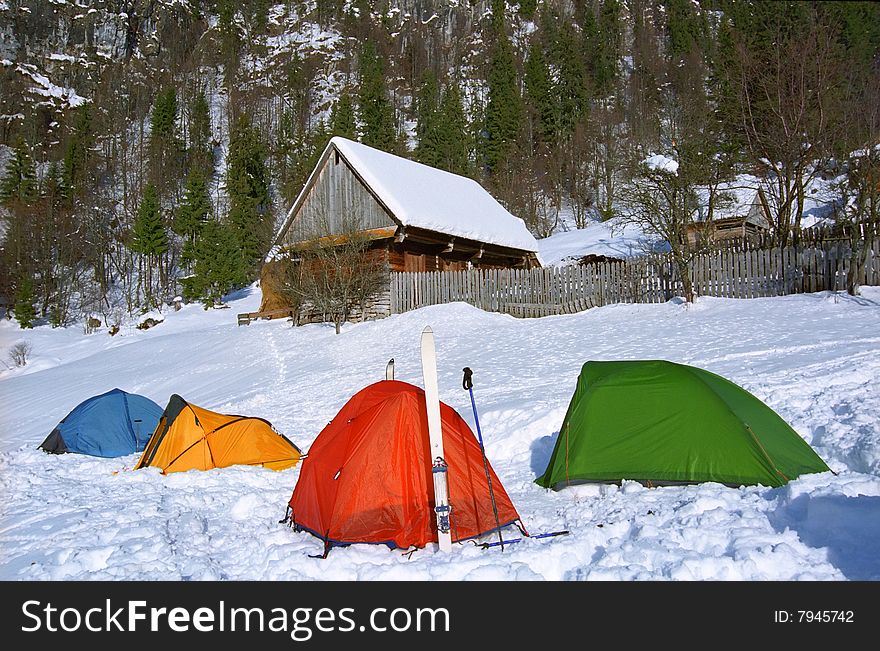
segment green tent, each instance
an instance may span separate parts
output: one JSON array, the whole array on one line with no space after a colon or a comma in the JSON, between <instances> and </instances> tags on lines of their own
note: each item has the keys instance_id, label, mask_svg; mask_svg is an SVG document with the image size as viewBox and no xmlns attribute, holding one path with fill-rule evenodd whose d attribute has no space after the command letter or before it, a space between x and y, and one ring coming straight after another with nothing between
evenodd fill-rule
<instances>
[{"instance_id":1,"label":"green tent","mask_svg":"<svg viewBox=\"0 0 880 651\"><path fill-rule=\"evenodd\" d=\"M535 481L541 486L557 489L574 483L635 480L648 484L712 481L736 486L755 484L778 487L803 474L830 470L814 451L779 415L747 391L724 378L701 369L665 361L588 362L584 365L545 473Z\"/></svg>"}]
</instances>

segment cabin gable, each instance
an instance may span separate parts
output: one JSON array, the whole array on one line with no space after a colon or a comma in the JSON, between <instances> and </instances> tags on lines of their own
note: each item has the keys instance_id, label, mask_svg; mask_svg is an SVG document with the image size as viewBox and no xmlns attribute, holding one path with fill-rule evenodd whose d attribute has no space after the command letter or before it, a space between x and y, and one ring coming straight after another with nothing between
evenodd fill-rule
<instances>
[{"instance_id":1,"label":"cabin gable","mask_svg":"<svg viewBox=\"0 0 880 651\"><path fill-rule=\"evenodd\" d=\"M323 237L381 229L394 229L397 225L386 209L367 188L346 160L335 148L331 146L308 182L291 214L286 231L282 233L279 244L283 247L291 247L298 243Z\"/></svg>"}]
</instances>

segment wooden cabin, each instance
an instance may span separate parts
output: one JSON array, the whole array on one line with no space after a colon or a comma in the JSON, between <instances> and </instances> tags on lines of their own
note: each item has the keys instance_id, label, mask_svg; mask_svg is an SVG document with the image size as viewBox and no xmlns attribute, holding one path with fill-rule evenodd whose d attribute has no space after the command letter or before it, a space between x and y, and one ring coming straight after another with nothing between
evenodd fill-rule
<instances>
[{"instance_id":1,"label":"wooden cabin","mask_svg":"<svg viewBox=\"0 0 880 651\"><path fill-rule=\"evenodd\" d=\"M380 260L387 277L386 290L377 294L364 318L382 317L390 313L390 273L459 270L474 268L531 268L540 266L537 243L522 220L509 213L476 181L390 154L344 138L334 137L329 143L278 231L261 277L263 296L260 312L284 310L286 301L278 287L284 265L298 264L298 252L318 243L342 245L354 238L369 241L370 258Z\"/></svg>"},{"instance_id":2,"label":"wooden cabin","mask_svg":"<svg viewBox=\"0 0 880 651\"><path fill-rule=\"evenodd\" d=\"M692 222L687 225L687 237L691 245L737 241L741 242L758 241L762 235L769 231L770 223L759 195L761 191L759 181L751 177L742 185L737 185L732 182L721 186L718 190L719 194L711 221L708 218L708 192L698 191L700 204L694 214Z\"/></svg>"}]
</instances>

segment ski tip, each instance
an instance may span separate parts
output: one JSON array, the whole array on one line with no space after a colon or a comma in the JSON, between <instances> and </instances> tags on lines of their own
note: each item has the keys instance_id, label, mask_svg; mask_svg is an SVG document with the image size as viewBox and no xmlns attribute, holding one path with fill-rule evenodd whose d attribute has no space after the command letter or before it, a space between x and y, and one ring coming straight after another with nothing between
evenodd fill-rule
<instances>
[{"instance_id":1,"label":"ski tip","mask_svg":"<svg viewBox=\"0 0 880 651\"><path fill-rule=\"evenodd\" d=\"M425 326L422 333L423 335L426 334L432 334L433 332L431 326Z\"/></svg>"}]
</instances>

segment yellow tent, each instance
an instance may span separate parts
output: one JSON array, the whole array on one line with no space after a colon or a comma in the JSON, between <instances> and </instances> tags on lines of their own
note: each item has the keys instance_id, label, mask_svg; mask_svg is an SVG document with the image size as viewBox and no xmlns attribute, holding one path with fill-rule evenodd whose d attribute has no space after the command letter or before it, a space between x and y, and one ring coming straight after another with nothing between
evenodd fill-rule
<instances>
[{"instance_id":1,"label":"yellow tent","mask_svg":"<svg viewBox=\"0 0 880 651\"><path fill-rule=\"evenodd\" d=\"M216 413L190 404L175 393L171 398L135 469L151 466L162 468L163 474L194 469L205 470L239 464L263 466L278 471L293 466L299 461L301 453L293 443L272 428L269 422L259 418Z\"/></svg>"}]
</instances>

